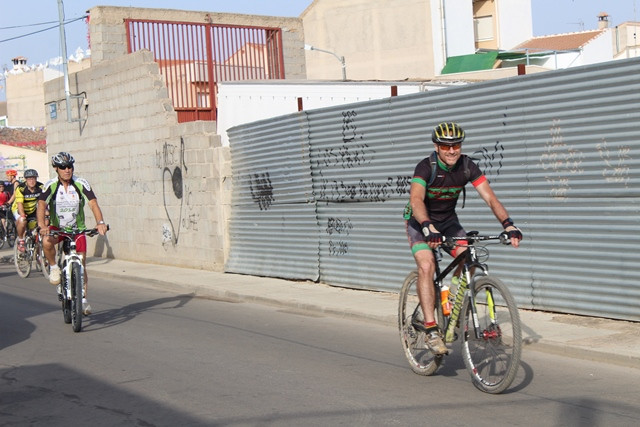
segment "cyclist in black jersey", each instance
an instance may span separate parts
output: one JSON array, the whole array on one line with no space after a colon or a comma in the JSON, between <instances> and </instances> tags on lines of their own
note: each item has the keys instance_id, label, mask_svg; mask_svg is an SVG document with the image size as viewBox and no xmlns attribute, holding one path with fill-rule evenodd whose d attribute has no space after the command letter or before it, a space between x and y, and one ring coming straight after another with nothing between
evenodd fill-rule
<instances>
[{"instance_id":1,"label":"cyclist in black jersey","mask_svg":"<svg viewBox=\"0 0 640 427\"><path fill-rule=\"evenodd\" d=\"M435 156L425 158L416 166L410 189L410 202L405 214L407 234L418 272L417 286L419 299L424 316L424 324L415 327L427 333L426 343L434 354L444 354L448 352L436 323L433 309L436 296L434 291L433 280L435 269L435 260L432 250L437 248L442 242L442 236L463 237L467 234L459 221L455 211L457 200L465 185L470 181L503 226L514 247L518 247L523 234L514 224L507 211L496 196L479 167L465 155L461 154L461 147L465 137L464 131L457 123L446 122L436 125L432 132L432 140L435 150ZM458 246L457 251L448 251L453 257L467 249ZM436 173L432 181L432 166L436 166Z\"/></svg>"}]
</instances>

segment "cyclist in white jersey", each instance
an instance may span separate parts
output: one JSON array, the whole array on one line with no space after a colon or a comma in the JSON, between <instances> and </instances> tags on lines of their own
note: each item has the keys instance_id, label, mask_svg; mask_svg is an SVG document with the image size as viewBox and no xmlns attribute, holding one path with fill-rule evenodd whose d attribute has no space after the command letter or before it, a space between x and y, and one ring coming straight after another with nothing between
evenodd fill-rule
<instances>
[{"instance_id":1,"label":"cyclist in white jersey","mask_svg":"<svg viewBox=\"0 0 640 427\"><path fill-rule=\"evenodd\" d=\"M49 236L49 230L53 229L65 231L76 227L81 230L86 229L84 210L85 199L95 218L99 235L106 235L107 228L95 194L86 180L73 176L75 159L69 153L61 152L52 157L52 165L56 171L58 176L44 184L43 191L38 200L37 217L43 239L43 247L45 255L51 267L50 276L50 284L59 286L61 279L61 272L55 261L55 246L62 238ZM84 265L86 258L86 239L83 234L76 241L77 252L81 254ZM88 278L85 267L85 273L83 307L83 312L86 316L91 313L91 308L86 298ZM45 212L49 209L50 221L50 227L45 226Z\"/></svg>"}]
</instances>

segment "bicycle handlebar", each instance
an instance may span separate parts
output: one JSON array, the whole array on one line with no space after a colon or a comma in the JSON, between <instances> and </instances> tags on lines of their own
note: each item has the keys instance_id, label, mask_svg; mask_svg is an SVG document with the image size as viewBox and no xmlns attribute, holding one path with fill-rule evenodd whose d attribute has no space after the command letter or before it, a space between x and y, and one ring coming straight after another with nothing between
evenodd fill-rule
<instances>
[{"instance_id":1,"label":"bicycle handlebar","mask_svg":"<svg viewBox=\"0 0 640 427\"><path fill-rule=\"evenodd\" d=\"M74 238L80 235L85 235L91 237L98 234L97 226L96 228L88 229L81 230L77 229L69 231L61 230L49 230L49 235L62 237L70 239ZM107 225L107 231L111 228Z\"/></svg>"},{"instance_id":2,"label":"bicycle handlebar","mask_svg":"<svg viewBox=\"0 0 640 427\"><path fill-rule=\"evenodd\" d=\"M443 245L452 247L456 245L458 241L467 241L473 243L481 241L494 240L500 240L500 243L510 246L511 242L506 232L502 232L498 235L480 235L476 232L472 232L463 237L458 237L456 236L452 237L442 236Z\"/></svg>"}]
</instances>

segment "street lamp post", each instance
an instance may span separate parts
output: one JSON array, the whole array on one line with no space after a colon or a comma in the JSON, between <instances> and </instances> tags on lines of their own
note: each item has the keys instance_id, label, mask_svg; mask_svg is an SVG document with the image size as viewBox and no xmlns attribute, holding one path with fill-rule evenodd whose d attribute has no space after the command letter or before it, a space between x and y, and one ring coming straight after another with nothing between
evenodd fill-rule
<instances>
[{"instance_id":1,"label":"street lamp post","mask_svg":"<svg viewBox=\"0 0 640 427\"><path fill-rule=\"evenodd\" d=\"M342 69L342 80L346 82L346 67L345 60L344 56L340 56L333 52L315 47L311 45L305 44L304 47L305 50L314 50L330 54L332 55L340 61Z\"/></svg>"}]
</instances>

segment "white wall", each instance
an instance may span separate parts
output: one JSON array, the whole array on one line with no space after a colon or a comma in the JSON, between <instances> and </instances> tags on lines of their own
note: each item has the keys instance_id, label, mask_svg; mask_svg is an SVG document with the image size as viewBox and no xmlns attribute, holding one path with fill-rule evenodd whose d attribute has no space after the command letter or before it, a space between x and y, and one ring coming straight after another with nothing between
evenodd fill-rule
<instances>
[{"instance_id":1,"label":"white wall","mask_svg":"<svg viewBox=\"0 0 640 427\"><path fill-rule=\"evenodd\" d=\"M352 82L345 83L333 82L306 82L290 83L279 81L278 83L268 82L224 82L219 84L217 127L222 139L222 146L229 146L229 140L227 134L227 129L242 124L296 112L298 111L298 97L302 98L303 109L306 110L391 97L391 86L397 86L398 95L403 95L450 86L450 84L425 84L417 82L386 82L382 83Z\"/></svg>"},{"instance_id":2,"label":"white wall","mask_svg":"<svg viewBox=\"0 0 640 427\"><path fill-rule=\"evenodd\" d=\"M613 60L614 56L611 48L612 44L612 30L610 29L604 32L584 46L583 53L582 65L598 63Z\"/></svg>"},{"instance_id":3,"label":"white wall","mask_svg":"<svg viewBox=\"0 0 640 427\"><path fill-rule=\"evenodd\" d=\"M498 48L502 50L508 50L533 37L532 23L531 0L498 0L496 4L498 29Z\"/></svg>"},{"instance_id":4,"label":"white wall","mask_svg":"<svg viewBox=\"0 0 640 427\"><path fill-rule=\"evenodd\" d=\"M444 4L445 22L445 30L447 45L447 57L471 54L475 53L475 41L474 28L473 7L471 1L449 0L443 0Z\"/></svg>"}]
</instances>

